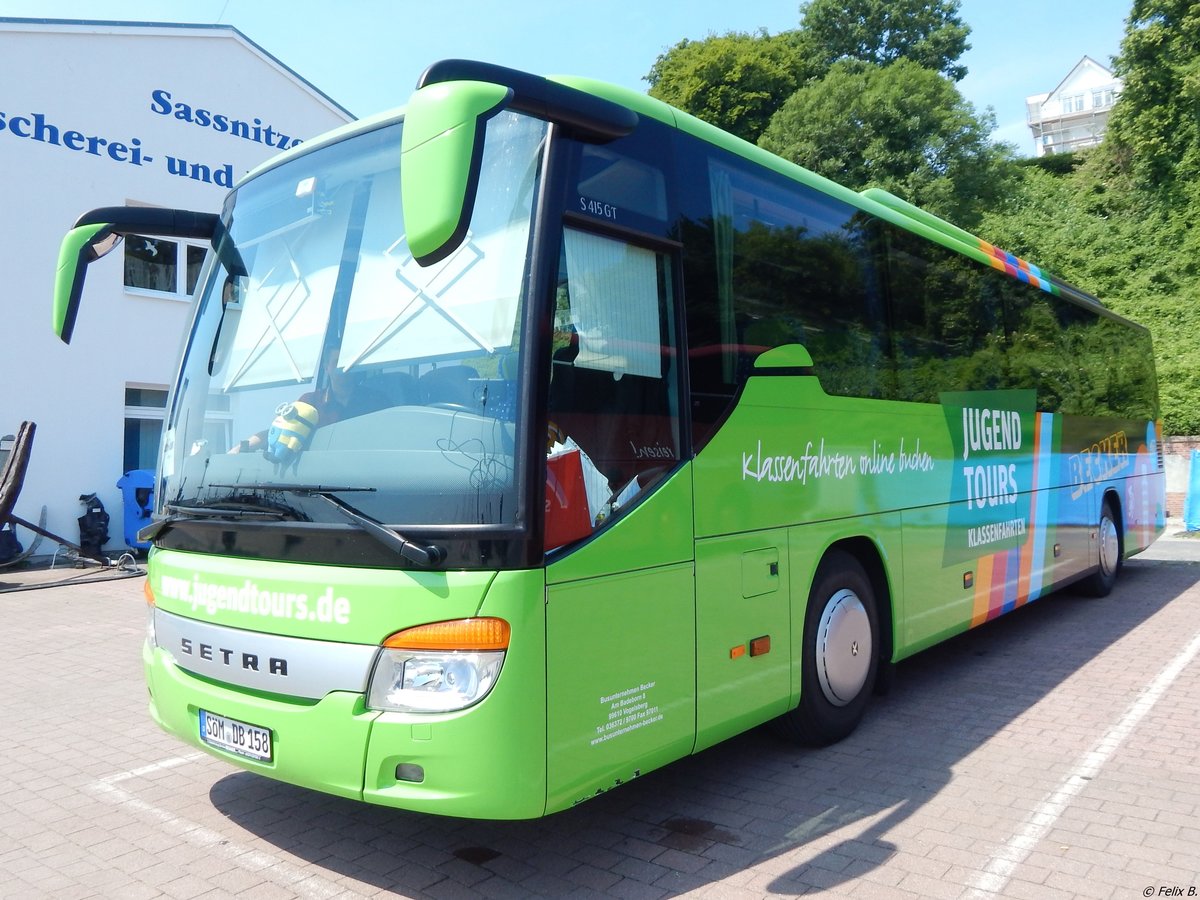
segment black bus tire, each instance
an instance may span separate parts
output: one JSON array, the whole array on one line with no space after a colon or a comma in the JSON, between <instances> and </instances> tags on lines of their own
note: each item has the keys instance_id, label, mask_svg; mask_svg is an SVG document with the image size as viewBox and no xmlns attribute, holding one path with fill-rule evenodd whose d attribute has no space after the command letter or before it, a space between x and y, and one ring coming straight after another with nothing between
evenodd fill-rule
<instances>
[{"instance_id":1,"label":"black bus tire","mask_svg":"<svg viewBox=\"0 0 1200 900\"><path fill-rule=\"evenodd\" d=\"M806 609L801 664L801 695L799 705L778 721L779 730L789 738L811 746L822 746L833 743L849 735L859 724L873 690L878 664L879 628L875 597L867 572L855 557L843 550L834 550L827 554L817 570Z\"/></svg>"}]
</instances>

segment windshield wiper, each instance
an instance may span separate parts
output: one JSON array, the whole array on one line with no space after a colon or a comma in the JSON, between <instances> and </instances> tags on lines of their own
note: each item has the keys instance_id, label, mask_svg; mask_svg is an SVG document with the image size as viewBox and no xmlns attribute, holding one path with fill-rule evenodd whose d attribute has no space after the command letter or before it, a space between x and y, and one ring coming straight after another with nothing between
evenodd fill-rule
<instances>
[{"instance_id":1,"label":"windshield wiper","mask_svg":"<svg viewBox=\"0 0 1200 900\"><path fill-rule=\"evenodd\" d=\"M305 497L318 497L333 506L345 517L381 543L411 562L427 567L438 565L447 557L446 549L436 545L424 545L413 542L368 516L333 494L345 492L375 492L373 487L283 483L258 483L254 484L220 485L214 484L209 487L234 487L248 491L283 492Z\"/></svg>"},{"instance_id":2,"label":"windshield wiper","mask_svg":"<svg viewBox=\"0 0 1200 900\"><path fill-rule=\"evenodd\" d=\"M253 503L238 499L230 499L199 505L172 503L164 504L168 516L153 522L140 530L137 537L140 542L151 542L163 531L183 520L202 518L217 518L240 521L245 520L277 520L298 518L298 513L290 508L281 508Z\"/></svg>"},{"instance_id":3,"label":"windshield wiper","mask_svg":"<svg viewBox=\"0 0 1200 900\"><path fill-rule=\"evenodd\" d=\"M242 504L192 506L169 503L164 506L169 513L183 517L211 518L250 519L279 519L294 517L284 510L241 505Z\"/></svg>"}]
</instances>

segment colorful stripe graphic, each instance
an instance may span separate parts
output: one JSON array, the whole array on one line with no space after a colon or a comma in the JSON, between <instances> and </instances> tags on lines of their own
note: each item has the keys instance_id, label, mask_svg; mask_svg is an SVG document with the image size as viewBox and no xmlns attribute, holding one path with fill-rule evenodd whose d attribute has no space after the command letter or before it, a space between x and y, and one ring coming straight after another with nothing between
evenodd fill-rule
<instances>
[{"instance_id":1,"label":"colorful stripe graphic","mask_svg":"<svg viewBox=\"0 0 1200 900\"><path fill-rule=\"evenodd\" d=\"M1020 549L1019 577L1017 590L1018 594L1016 605L1021 605L1031 598L1030 584L1035 567L1035 549L1042 521L1037 501L1039 495L1035 493L1030 505L1030 514L1027 539ZM1043 426L1042 414L1035 414L1034 425L1034 449L1031 483L1034 490L1037 491L1040 477L1045 468L1042 464L1041 456L1038 452ZM1040 556L1037 568L1040 575Z\"/></svg>"},{"instance_id":2,"label":"colorful stripe graphic","mask_svg":"<svg viewBox=\"0 0 1200 900\"><path fill-rule=\"evenodd\" d=\"M990 257L992 267L1005 272L1009 275L1021 281L1029 283L1049 293L1055 293L1055 289L1048 276L1042 273L1040 268L979 238L979 248Z\"/></svg>"},{"instance_id":3,"label":"colorful stripe graphic","mask_svg":"<svg viewBox=\"0 0 1200 900\"><path fill-rule=\"evenodd\" d=\"M1055 421L1053 413L1036 413L1034 426L1031 484L1034 492L1031 498L1026 538L1020 547L984 556L976 562L973 606L971 627L974 627L1038 598L1042 594L1044 569L1047 564L1046 550L1049 531L1050 493Z\"/></svg>"},{"instance_id":4,"label":"colorful stripe graphic","mask_svg":"<svg viewBox=\"0 0 1200 900\"><path fill-rule=\"evenodd\" d=\"M974 600L971 627L975 627L987 621L990 602L994 563L996 555L989 555L979 559L975 567Z\"/></svg>"},{"instance_id":5,"label":"colorful stripe graphic","mask_svg":"<svg viewBox=\"0 0 1200 900\"><path fill-rule=\"evenodd\" d=\"M1052 468L1054 455L1054 439L1056 427L1056 415L1048 413L1038 413L1037 418L1035 452L1035 466L1038 474L1034 481L1035 491L1032 516L1036 516L1037 527L1031 536L1034 566L1031 571L1029 588L1026 603L1042 596L1044 586L1043 576L1047 562L1046 548L1048 539L1051 535L1050 525Z\"/></svg>"}]
</instances>

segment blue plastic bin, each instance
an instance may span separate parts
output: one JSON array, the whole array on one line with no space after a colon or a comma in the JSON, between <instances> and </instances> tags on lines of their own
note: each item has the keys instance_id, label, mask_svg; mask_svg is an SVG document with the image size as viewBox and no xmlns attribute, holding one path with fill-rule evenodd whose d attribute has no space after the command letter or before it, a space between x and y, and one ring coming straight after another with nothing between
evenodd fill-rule
<instances>
[{"instance_id":1,"label":"blue plastic bin","mask_svg":"<svg viewBox=\"0 0 1200 900\"><path fill-rule=\"evenodd\" d=\"M116 485L123 492L124 518L124 535L127 546L134 549L145 550L150 547L150 542L138 542L137 537L138 532L152 521L154 470L138 469L126 472Z\"/></svg>"}]
</instances>

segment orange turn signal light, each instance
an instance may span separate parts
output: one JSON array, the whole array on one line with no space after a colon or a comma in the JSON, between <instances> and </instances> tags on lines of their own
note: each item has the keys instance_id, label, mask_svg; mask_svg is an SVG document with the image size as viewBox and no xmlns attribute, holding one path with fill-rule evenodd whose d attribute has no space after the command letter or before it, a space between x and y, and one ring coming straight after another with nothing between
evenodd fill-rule
<instances>
[{"instance_id":1,"label":"orange turn signal light","mask_svg":"<svg viewBox=\"0 0 1200 900\"><path fill-rule=\"evenodd\" d=\"M755 657L767 654L771 649L771 640L769 635L753 638L749 643L750 656Z\"/></svg>"},{"instance_id":2,"label":"orange turn signal light","mask_svg":"<svg viewBox=\"0 0 1200 900\"><path fill-rule=\"evenodd\" d=\"M505 620L493 617L477 617L425 624L402 630L390 636L382 643L386 648L410 650L473 651L507 650L512 629Z\"/></svg>"},{"instance_id":3,"label":"orange turn signal light","mask_svg":"<svg viewBox=\"0 0 1200 900\"><path fill-rule=\"evenodd\" d=\"M144 581L143 592L147 603L152 606L156 605L156 601L154 593L151 587L149 579L148 578Z\"/></svg>"}]
</instances>

